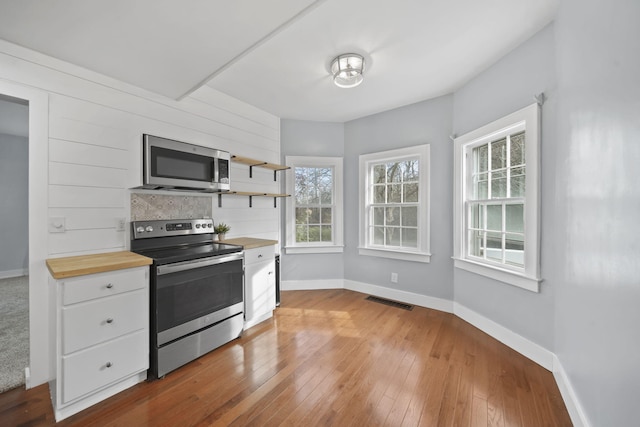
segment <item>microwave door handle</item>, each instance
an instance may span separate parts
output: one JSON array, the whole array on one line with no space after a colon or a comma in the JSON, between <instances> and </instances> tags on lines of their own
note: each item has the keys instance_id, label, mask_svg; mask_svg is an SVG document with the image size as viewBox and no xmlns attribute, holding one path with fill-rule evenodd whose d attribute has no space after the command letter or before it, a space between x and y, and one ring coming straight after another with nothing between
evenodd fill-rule
<instances>
[{"instance_id":1,"label":"microwave door handle","mask_svg":"<svg viewBox=\"0 0 640 427\"><path fill-rule=\"evenodd\" d=\"M213 182L215 183L219 182L219 173L218 160L217 158L213 158L212 160L213 176Z\"/></svg>"}]
</instances>

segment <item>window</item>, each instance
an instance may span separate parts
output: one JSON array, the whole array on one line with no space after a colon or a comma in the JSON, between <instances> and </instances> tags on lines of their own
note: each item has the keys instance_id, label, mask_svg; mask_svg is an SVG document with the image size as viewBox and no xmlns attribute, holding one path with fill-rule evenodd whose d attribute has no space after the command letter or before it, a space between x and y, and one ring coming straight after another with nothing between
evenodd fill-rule
<instances>
[{"instance_id":1,"label":"window","mask_svg":"<svg viewBox=\"0 0 640 427\"><path fill-rule=\"evenodd\" d=\"M384 257L422 262L430 262L429 243L429 144L388 151L360 156L360 190L361 208L360 243L359 254L364 255Z\"/></svg>"},{"instance_id":2,"label":"window","mask_svg":"<svg viewBox=\"0 0 640 427\"><path fill-rule=\"evenodd\" d=\"M455 266L470 271L537 292L539 287L539 228L538 223L539 201L539 106L535 104L476 130L455 139L455 199L454 252Z\"/></svg>"},{"instance_id":3,"label":"window","mask_svg":"<svg viewBox=\"0 0 640 427\"><path fill-rule=\"evenodd\" d=\"M287 205L287 227L286 231L287 241L286 249L287 253L316 253L343 252L342 175L342 158L332 157L312 157L286 156L286 164L292 167L287 178L287 192L293 196Z\"/></svg>"}]
</instances>

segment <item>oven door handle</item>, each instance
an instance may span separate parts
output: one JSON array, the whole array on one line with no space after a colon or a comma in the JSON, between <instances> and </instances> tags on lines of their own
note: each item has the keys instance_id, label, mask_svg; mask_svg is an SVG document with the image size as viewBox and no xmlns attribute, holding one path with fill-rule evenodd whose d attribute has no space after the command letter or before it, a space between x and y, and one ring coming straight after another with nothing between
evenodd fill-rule
<instances>
[{"instance_id":1,"label":"oven door handle","mask_svg":"<svg viewBox=\"0 0 640 427\"><path fill-rule=\"evenodd\" d=\"M239 252L228 255L224 255L202 259L181 262L165 265L158 266L156 272L158 276L167 274L177 272L215 265L237 260L242 260L244 257L244 252Z\"/></svg>"}]
</instances>

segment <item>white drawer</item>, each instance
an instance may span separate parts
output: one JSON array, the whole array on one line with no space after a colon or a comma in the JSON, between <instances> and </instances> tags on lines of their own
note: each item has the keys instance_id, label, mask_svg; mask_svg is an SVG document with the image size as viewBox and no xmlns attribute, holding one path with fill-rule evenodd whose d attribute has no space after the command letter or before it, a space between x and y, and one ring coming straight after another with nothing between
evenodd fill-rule
<instances>
[{"instance_id":1,"label":"white drawer","mask_svg":"<svg viewBox=\"0 0 640 427\"><path fill-rule=\"evenodd\" d=\"M148 368L148 336L146 331L140 331L71 355L62 358L62 399L64 403L69 402L88 393L92 392L135 373L140 372Z\"/></svg>"},{"instance_id":2,"label":"white drawer","mask_svg":"<svg viewBox=\"0 0 640 427\"><path fill-rule=\"evenodd\" d=\"M117 294L145 287L148 280L147 275L148 267L135 268L95 274L73 278L63 280L63 304L67 305L89 300Z\"/></svg>"},{"instance_id":3,"label":"white drawer","mask_svg":"<svg viewBox=\"0 0 640 427\"><path fill-rule=\"evenodd\" d=\"M63 308L62 313L62 353L67 354L126 334L146 327L148 319L148 307L149 303L146 291L141 289L133 292L95 300Z\"/></svg>"},{"instance_id":4,"label":"white drawer","mask_svg":"<svg viewBox=\"0 0 640 427\"><path fill-rule=\"evenodd\" d=\"M250 264L266 261L273 261L275 258L275 245L271 245L258 248L245 250L245 265Z\"/></svg>"}]
</instances>

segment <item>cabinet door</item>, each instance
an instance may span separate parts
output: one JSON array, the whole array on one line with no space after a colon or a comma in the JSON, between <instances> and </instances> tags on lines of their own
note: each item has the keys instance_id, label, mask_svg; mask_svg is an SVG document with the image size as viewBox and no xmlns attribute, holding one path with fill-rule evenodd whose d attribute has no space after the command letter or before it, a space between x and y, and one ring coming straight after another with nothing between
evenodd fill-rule
<instances>
[{"instance_id":1,"label":"cabinet door","mask_svg":"<svg viewBox=\"0 0 640 427\"><path fill-rule=\"evenodd\" d=\"M264 262L249 264L245 267L245 317L247 322L271 312L275 309L275 260L272 260Z\"/></svg>"}]
</instances>

